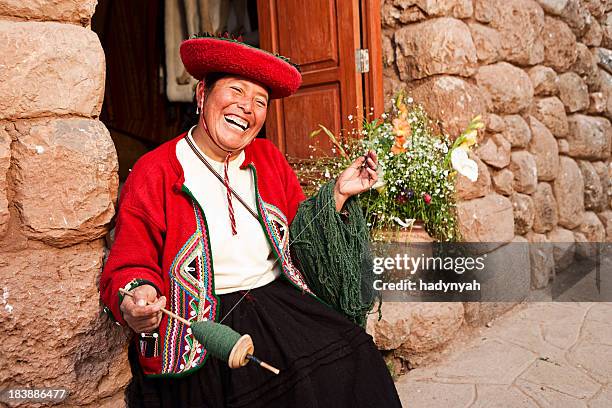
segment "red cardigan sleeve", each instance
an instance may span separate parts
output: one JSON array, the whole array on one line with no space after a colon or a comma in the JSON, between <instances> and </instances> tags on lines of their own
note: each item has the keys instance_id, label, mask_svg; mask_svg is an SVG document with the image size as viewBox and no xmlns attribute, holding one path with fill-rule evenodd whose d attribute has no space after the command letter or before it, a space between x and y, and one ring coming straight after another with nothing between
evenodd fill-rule
<instances>
[{"instance_id":1,"label":"red cardigan sleeve","mask_svg":"<svg viewBox=\"0 0 612 408\"><path fill-rule=\"evenodd\" d=\"M100 288L101 300L110 311L115 320L121 324L125 324L119 307L122 296L119 296L118 288L123 288L134 280L136 285L148 283L156 287L159 294L163 287L163 283L160 263L163 244L164 231L162 226L152 220L148 212L140 205L139 196L147 197L146 189L134 188L132 184L136 180L129 180L135 175L131 173L123 189L115 229L115 239L100 279ZM140 192L146 192L141 196Z\"/></svg>"}]
</instances>

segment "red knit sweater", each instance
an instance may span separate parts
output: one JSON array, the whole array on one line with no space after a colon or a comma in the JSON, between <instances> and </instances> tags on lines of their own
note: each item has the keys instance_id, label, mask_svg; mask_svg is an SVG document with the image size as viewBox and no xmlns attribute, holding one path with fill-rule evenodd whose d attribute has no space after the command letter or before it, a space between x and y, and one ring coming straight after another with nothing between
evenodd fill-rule
<instances>
[{"instance_id":1,"label":"red knit sweater","mask_svg":"<svg viewBox=\"0 0 612 408\"><path fill-rule=\"evenodd\" d=\"M191 321L216 320L219 300L214 291L214 276L206 223L203 212L184 184L184 174L176 155L176 145L184 134L143 156L135 165L122 190L115 230L115 240L100 280L101 299L117 322L125 324L119 308L122 298L118 293L119 288L131 288L143 283L151 283L168 299L166 308ZM251 167L256 175L257 202L262 226L279 261L284 276L304 292L314 296L306 284L301 274L291 263L288 246L288 227L295 215L299 204L305 197L295 175L281 152L269 141L257 138L245 150L245 159L240 168ZM170 376L185 374L202 365L208 357L207 349L198 353L189 329L183 324L164 315L152 350L146 351L140 347L140 362L145 374Z\"/></svg>"}]
</instances>

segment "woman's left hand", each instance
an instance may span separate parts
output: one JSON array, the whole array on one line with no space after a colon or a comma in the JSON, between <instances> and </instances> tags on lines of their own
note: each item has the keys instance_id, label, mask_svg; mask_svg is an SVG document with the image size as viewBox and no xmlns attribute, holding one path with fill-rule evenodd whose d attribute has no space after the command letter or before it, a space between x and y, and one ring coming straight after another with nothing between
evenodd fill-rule
<instances>
[{"instance_id":1,"label":"woman's left hand","mask_svg":"<svg viewBox=\"0 0 612 408\"><path fill-rule=\"evenodd\" d=\"M341 210L346 200L352 196L368 190L375 184L378 178L376 170L378 165L377 157L376 153L372 151L368 151L367 155L362 156L357 159L344 171L340 175L336 181L334 192L336 207L337 212Z\"/></svg>"}]
</instances>

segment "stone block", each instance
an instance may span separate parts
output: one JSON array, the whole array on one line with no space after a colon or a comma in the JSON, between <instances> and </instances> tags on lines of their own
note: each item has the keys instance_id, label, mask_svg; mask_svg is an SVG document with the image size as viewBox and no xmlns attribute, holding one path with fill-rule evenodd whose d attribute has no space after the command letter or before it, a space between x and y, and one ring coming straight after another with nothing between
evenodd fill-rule
<instances>
[{"instance_id":1,"label":"stone block","mask_svg":"<svg viewBox=\"0 0 612 408\"><path fill-rule=\"evenodd\" d=\"M513 151L511 155L511 160L509 168L514 173L514 180L513 187L515 191L527 194L534 192L536 187L538 178L536 161L533 155L526 151Z\"/></svg>"},{"instance_id":2,"label":"stone block","mask_svg":"<svg viewBox=\"0 0 612 408\"><path fill-rule=\"evenodd\" d=\"M582 78L587 86L590 92L598 91L600 89L602 80L599 71L598 64L599 56L598 52L594 50L593 53L584 43L577 43L577 58L572 68L572 70Z\"/></svg>"},{"instance_id":3,"label":"stone block","mask_svg":"<svg viewBox=\"0 0 612 408\"><path fill-rule=\"evenodd\" d=\"M510 162L511 144L500 134L494 134L481 143L476 151L479 158L487 164L499 169L506 167Z\"/></svg>"},{"instance_id":4,"label":"stone block","mask_svg":"<svg viewBox=\"0 0 612 408\"><path fill-rule=\"evenodd\" d=\"M588 242L605 242L606 232L604 226L597 215L591 211L586 211L583 219L578 229L579 232L582 233Z\"/></svg>"},{"instance_id":5,"label":"stone block","mask_svg":"<svg viewBox=\"0 0 612 408\"><path fill-rule=\"evenodd\" d=\"M501 37L499 33L494 29L478 23L468 23L475 47L478 59L482 64L490 64L499 61L500 57Z\"/></svg>"},{"instance_id":6,"label":"stone block","mask_svg":"<svg viewBox=\"0 0 612 408\"><path fill-rule=\"evenodd\" d=\"M478 178L474 183L466 177L460 174L457 174L455 189L458 199L463 200L468 200L485 196L490 192L491 180L488 168L478 157L472 157L476 162L478 166Z\"/></svg>"},{"instance_id":7,"label":"stone block","mask_svg":"<svg viewBox=\"0 0 612 408\"><path fill-rule=\"evenodd\" d=\"M540 6L534 0L483 0L474 2L474 16L477 21L486 23L500 34L500 55L503 60L522 65L536 65L544 60L544 44L542 40L542 28L544 24L544 14Z\"/></svg>"},{"instance_id":8,"label":"stone block","mask_svg":"<svg viewBox=\"0 0 612 408\"><path fill-rule=\"evenodd\" d=\"M561 156L559 162L559 173L553 184L553 190L558 206L559 224L568 229L573 229L582 223L584 215L584 182L579 168L575 161L569 157Z\"/></svg>"},{"instance_id":9,"label":"stone block","mask_svg":"<svg viewBox=\"0 0 612 408\"><path fill-rule=\"evenodd\" d=\"M11 153L11 138L8 133L7 134L1 126L0 129L0 237L2 237L8 228L9 217L10 217L8 205L8 182L7 178L10 165Z\"/></svg>"},{"instance_id":10,"label":"stone block","mask_svg":"<svg viewBox=\"0 0 612 408\"><path fill-rule=\"evenodd\" d=\"M513 208L515 232L516 234L523 235L530 231L533 224L535 212L534 202L530 196L525 194L515 193L510 196Z\"/></svg>"},{"instance_id":11,"label":"stone block","mask_svg":"<svg viewBox=\"0 0 612 408\"><path fill-rule=\"evenodd\" d=\"M581 39L583 43L587 46L592 47L598 47L601 45L603 37L603 31L601 26L597 19L591 19L590 23L587 27L585 32Z\"/></svg>"},{"instance_id":12,"label":"stone block","mask_svg":"<svg viewBox=\"0 0 612 408\"><path fill-rule=\"evenodd\" d=\"M544 27L542 34L544 45L544 65L550 66L558 72L564 72L569 70L577 59L576 38L574 34L566 23L558 19L546 16Z\"/></svg>"},{"instance_id":13,"label":"stone block","mask_svg":"<svg viewBox=\"0 0 612 408\"><path fill-rule=\"evenodd\" d=\"M582 174L584 182L584 204L586 210L600 211L604 209L607 201L606 196L600 177L592 163L588 161L577 161Z\"/></svg>"},{"instance_id":14,"label":"stone block","mask_svg":"<svg viewBox=\"0 0 612 408\"><path fill-rule=\"evenodd\" d=\"M554 264L553 249L548 239L545 235L531 232L527 234L527 238L530 244L529 247L529 251L531 270L531 287L534 289L541 289L546 287L554 272Z\"/></svg>"},{"instance_id":15,"label":"stone block","mask_svg":"<svg viewBox=\"0 0 612 408\"><path fill-rule=\"evenodd\" d=\"M0 259L1 293L5 302L0 312L0 356L0 383L19 388L38 386L61 387L70 390L69 406L98 406L111 400L122 402L125 388L131 377L126 350L128 334L108 320L105 314L101 314L97 281L102 265L104 250L103 239L90 243L80 244L60 250L52 247L37 245L10 254L10 263Z\"/></svg>"},{"instance_id":16,"label":"stone block","mask_svg":"<svg viewBox=\"0 0 612 408\"><path fill-rule=\"evenodd\" d=\"M558 94L558 77L556 73L552 68L540 65L531 68L527 71L534 88L534 94L538 96L552 96Z\"/></svg>"},{"instance_id":17,"label":"stone block","mask_svg":"<svg viewBox=\"0 0 612 408\"><path fill-rule=\"evenodd\" d=\"M511 114L518 113L527 108L531 105L533 98L534 91L529 77L523 70L505 62L501 62L494 64L480 67L476 75L476 80L478 85L487 99L488 107L496 113L500 113Z\"/></svg>"},{"instance_id":18,"label":"stone block","mask_svg":"<svg viewBox=\"0 0 612 408\"><path fill-rule=\"evenodd\" d=\"M530 114L532 115L546 126L556 138L565 138L568 132L568 120L566 114L564 105L562 101L556 97L547 97L549 98L536 99L530 109Z\"/></svg>"},{"instance_id":19,"label":"stone block","mask_svg":"<svg viewBox=\"0 0 612 408\"><path fill-rule=\"evenodd\" d=\"M405 81L419 79L438 74L452 74L466 76L470 76L475 73L477 62L476 49L473 43L469 28L465 23L456 19L443 17L425 21L420 23L407 26L400 29L395 33L396 53L396 63L401 79Z\"/></svg>"},{"instance_id":20,"label":"stone block","mask_svg":"<svg viewBox=\"0 0 612 408\"><path fill-rule=\"evenodd\" d=\"M494 133L498 133L506 131L506 124L503 118L495 114L489 114L485 116L486 127L487 131Z\"/></svg>"},{"instance_id":21,"label":"stone block","mask_svg":"<svg viewBox=\"0 0 612 408\"><path fill-rule=\"evenodd\" d=\"M440 121L441 130L453 138L458 137L474 117L486 111L486 106L483 98L478 88L458 77L448 76L437 76L421 81L413 86L411 93L415 101L421 103L432 119Z\"/></svg>"},{"instance_id":22,"label":"stone block","mask_svg":"<svg viewBox=\"0 0 612 408\"><path fill-rule=\"evenodd\" d=\"M472 0L413 0L416 6L429 16L451 16L460 19L471 17L473 13Z\"/></svg>"},{"instance_id":23,"label":"stone block","mask_svg":"<svg viewBox=\"0 0 612 408\"><path fill-rule=\"evenodd\" d=\"M531 140L531 131L526 121L520 115L508 115L503 118L505 123L505 131L503 132L504 138L510 142L513 148L526 148Z\"/></svg>"},{"instance_id":24,"label":"stone block","mask_svg":"<svg viewBox=\"0 0 612 408\"><path fill-rule=\"evenodd\" d=\"M514 176L512 172L508 168L495 172L494 173L492 179L495 190L499 193L506 196L510 195L514 192L513 187Z\"/></svg>"},{"instance_id":25,"label":"stone block","mask_svg":"<svg viewBox=\"0 0 612 408\"><path fill-rule=\"evenodd\" d=\"M74 115L92 117L99 116L104 95L105 77L105 57L97 35L91 30L69 24L52 23L0 21L0 53L3 57L4 65L0 73L0 120L58 115Z\"/></svg>"},{"instance_id":26,"label":"stone block","mask_svg":"<svg viewBox=\"0 0 612 408\"><path fill-rule=\"evenodd\" d=\"M557 205L551 185L547 183L538 183L536 190L532 195L534 206L534 220L532 228L537 233L545 233L551 231L556 225L558 221Z\"/></svg>"},{"instance_id":27,"label":"stone block","mask_svg":"<svg viewBox=\"0 0 612 408\"><path fill-rule=\"evenodd\" d=\"M559 97L564 104L566 110L571 113L588 109L589 103L589 99L588 88L584 80L577 74L573 72L568 72L559 76Z\"/></svg>"},{"instance_id":28,"label":"stone block","mask_svg":"<svg viewBox=\"0 0 612 408\"><path fill-rule=\"evenodd\" d=\"M468 242L496 243L500 245L510 241L514 238L514 221L512 208L512 204L508 198L494 193L491 193L485 197L457 203L457 216L459 227L463 241ZM492 249L497 246L493 245Z\"/></svg>"},{"instance_id":29,"label":"stone block","mask_svg":"<svg viewBox=\"0 0 612 408\"><path fill-rule=\"evenodd\" d=\"M605 242L609 242L608 243L612 242L612 210L607 210L599 213L598 216L604 228L605 232Z\"/></svg>"},{"instance_id":30,"label":"stone block","mask_svg":"<svg viewBox=\"0 0 612 408\"><path fill-rule=\"evenodd\" d=\"M567 137L570 149L569 154L573 157L590 160L605 159L610 156L610 152L612 140L612 127L608 119L599 117L593 117L580 114L576 114L568 117L569 131Z\"/></svg>"},{"instance_id":31,"label":"stone block","mask_svg":"<svg viewBox=\"0 0 612 408\"><path fill-rule=\"evenodd\" d=\"M117 168L117 155L109 133L102 123L96 120L71 118L45 121L19 122L16 127L20 135L13 148L13 159L15 163L15 204L19 212L25 234L29 237L54 246L63 247L100 238L107 232L109 223L114 215L118 183Z\"/></svg>"},{"instance_id":32,"label":"stone block","mask_svg":"<svg viewBox=\"0 0 612 408\"><path fill-rule=\"evenodd\" d=\"M528 117L532 137L528 149L534 156L537 169L537 175L539 180L551 181L556 177L558 170L558 164L559 158L557 141L545 125L532 116Z\"/></svg>"},{"instance_id":33,"label":"stone block","mask_svg":"<svg viewBox=\"0 0 612 408\"><path fill-rule=\"evenodd\" d=\"M547 233L547 238L551 243L553 251L553 257L555 265L555 271L559 272L567 268L573 263L575 251L574 234L570 231L560 227L558 227Z\"/></svg>"},{"instance_id":34,"label":"stone block","mask_svg":"<svg viewBox=\"0 0 612 408\"><path fill-rule=\"evenodd\" d=\"M0 0L0 15L5 16L36 20L52 20L80 24L84 26L88 25L91 18L96 8L97 0L40 0L32 1L10 0Z\"/></svg>"}]
</instances>

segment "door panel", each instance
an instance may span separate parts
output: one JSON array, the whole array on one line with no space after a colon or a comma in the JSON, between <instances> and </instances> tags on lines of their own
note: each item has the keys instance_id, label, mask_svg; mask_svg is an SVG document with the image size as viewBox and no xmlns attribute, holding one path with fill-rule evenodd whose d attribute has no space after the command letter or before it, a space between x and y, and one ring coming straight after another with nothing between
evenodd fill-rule
<instances>
[{"instance_id":1,"label":"door panel","mask_svg":"<svg viewBox=\"0 0 612 408\"><path fill-rule=\"evenodd\" d=\"M286 134L290 135L291 142L287 144L285 153L292 158L308 158L312 151L307 147L315 142L308 136L312 130L312 123L330 124L330 128L340 128L340 91L337 84L329 84L327 85L307 87L295 95L285 99L284 103L285 118ZM318 145L321 150L329 152L332 144L326 137L321 137ZM313 106L323 106L327 109L312 109Z\"/></svg>"},{"instance_id":2,"label":"door panel","mask_svg":"<svg viewBox=\"0 0 612 408\"><path fill-rule=\"evenodd\" d=\"M359 0L259 0L258 9L260 33L260 44L262 48L289 57L293 61L301 65L303 80L302 87L294 96L272 102L266 123L266 136L292 159L307 159L310 154L308 147L310 132L322 124L338 135L342 129L350 129L348 114L357 118L356 124L361 122L363 106L362 75L355 70L355 51L360 48L361 36L360 31ZM332 145L325 143L328 148Z\"/></svg>"}]
</instances>

